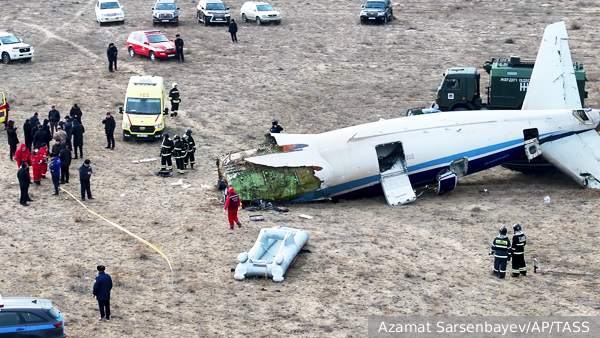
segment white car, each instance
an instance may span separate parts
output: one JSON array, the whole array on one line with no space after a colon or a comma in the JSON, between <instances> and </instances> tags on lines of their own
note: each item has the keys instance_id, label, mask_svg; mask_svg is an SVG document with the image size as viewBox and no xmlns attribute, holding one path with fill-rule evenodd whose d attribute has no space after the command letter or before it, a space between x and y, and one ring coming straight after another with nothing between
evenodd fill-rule
<instances>
[{"instance_id":1,"label":"white car","mask_svg":"<svg viewBox=\"0 0 600 338\"><path fill-rule=\"evenodd\" d=\"M281 22L282 16L274 7L267 3L263 2L252 1L248 1L243 4L240 10L243 22L254 21L258 25L265 23L273 23L278 24Z\"/></svg>"},{"instance_id":2,"label":"white car","mask_svg":"<svg viewBox=\"0 0 600 338\"><path fill-rule=\"evenodd\" d=\"M117 0L96 0L95 11L96 19L100 26L104 23L113 22L119 22L124 23L124 13L122 9L123 8Z\"/></svg>"},{"instance_id":3,"label":"white car","mask_svg":"<svg viewBox=\"0 0 600 338\"><path fill-rule=\"evenodd\" d=\"M9 33L4 32L0 32L0 56L3 63L8 64L12 60L21 59L25 61L29 61L34 55L34 50L32 46L24 43L18 38L14 35Z\"/></svg>"}]
</instances>

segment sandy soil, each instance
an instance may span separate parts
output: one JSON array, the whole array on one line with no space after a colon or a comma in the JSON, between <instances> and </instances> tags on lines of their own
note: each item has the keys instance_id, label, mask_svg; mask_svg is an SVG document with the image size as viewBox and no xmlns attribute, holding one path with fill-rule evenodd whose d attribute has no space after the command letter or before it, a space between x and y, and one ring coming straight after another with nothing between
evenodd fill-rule
<instances>
[{"instance_id":1,"label":"sandy soil","mask_svg":"<svg viewBox=\"0 0 600 338\"><path fill-rule=\"evenodd\" d=\"M166 253L175 267L173 286L166 263L158 254L84 210L70 198L52 196L49 179L31 189L32 206L19 207L15 162L9 162L4 132L0 136L3 176L0 180L0 292L5 296L33 296L51 299L63 313L69 337L193 337L236 336L364 337L369 315L600 315L598 238L599 192L584 190L563 175L528 176L498 168L463 179L449 196L439 197L427 190L413 205L389 208L383 197L290 206L290 213L276 216L265 213L266 222L250 224L247 212L241 212L245 227L228 233L216 190L200 186L216 184L215 155L258 144L272 119L278 119L288 133L316 133L384 118L399 117L408 108L431 103L443 69L454 66L480 66L487 58L515 55L534 59L544 26L564 19L567 23L573 57L588 69L588 106L600 106L597 16L600 9L595 1L433 1L405 1L394 5L396 20L387 26L363 26L358 23L361 1L299 2L280 0L273 3L285 15L281 26L240 25L239 44L231 44L225 27L204 27L194 20L196 0L179 1L183 19L179 27L159 27L170 36L180 33L186 43L186 64L172 60L153 63L143 57L128 58L124 44L130 31L151 28L151 1L125 0L126 24L97 27L92 1L8 1L2 1L0 26L35 46L36 56L32 62L2 65L2 91L7 93L20 134L24 120L38 110L43 117L53 103L64 115L75 101L82 107L85 132L85 157L92 159L94 199L88 207L150 241ZM155 177L158 163L132 164L134 159L157 156L158 143L125 143L118 137L115 151L106 151L101 118L121 105L129 76L153 73L178 84L182 95L181 114L167 129L174 135L191 128L198 144L198 170L184 174L191 188L170 185L176 180ZM235 266L237 253L250 249L260 228L276 225L296 226L310 232L309 252L300 255L281 285L261 278L235 281L229 269ZM501 224L510 227L515 222L521 223L528 238L527 263L537 256L544 272L515 280L492 279L489 245ZM90 297L96 264L105 264L114 281L113 320L98 324L96 302ZM114 74L107 71L105 49L111 41L120 49L120 71ZM242 0L226 2L237 20ZM79 188L76 177L65 188L77 194ZM312 220L300 219L299 213L315 216ZM545 195L552 197L550 205L542 202Z\"/></svg>"}]
</instances>

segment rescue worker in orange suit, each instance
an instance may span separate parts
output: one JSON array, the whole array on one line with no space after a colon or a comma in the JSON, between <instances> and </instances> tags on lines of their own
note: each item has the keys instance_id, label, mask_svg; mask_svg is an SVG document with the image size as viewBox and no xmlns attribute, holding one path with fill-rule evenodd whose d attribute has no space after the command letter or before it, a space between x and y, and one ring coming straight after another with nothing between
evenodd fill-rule
<instances>
[{"instance_id":1,"label":"rescue worker in orange suit","mask_svg":"<svg viewBox=\"0 0 600 338\"><path fill-rule=\"evenodd\" d=\"M47 145L45 142L40 149L39 147L39 153L43 156L43 160L41 168L41 176L42 178L46 178L46 174L48 170L48 159L49 161L48 154L49 156Z\"/></svg>"},{"instance_id":2,"label":"rescue worker in orange suit","mask_svg":"<svg viewBox=\"0 0 600 338\"><path fill-rule=\"evenodd\" d=\"M33 179L34 183L38 185L42 184L41 183L42 171L42 164L44 160L44 156L40 154L39 150L38 148L34 148L34 154L33 152L31 163L32 163Z\"/></svg>"},{"instance_id":3,"label":"rescue worker in orange suit","mask_svg":"<svg viewBox=\"0 0 600 338\"><path fill-rule=\"evenodd\" d=\"M506 274L507 261L510 261L510 257L511 245L510 241L506 235L508 230L504 226L499 229L499 235L495 237L492 243L491 250L495 257L493 275L499 277L500 279L504 279Z\"/></svg>"},{"instance_id":4,"label":"rescue worker in orange suit","mask_svg":"<svg viewBox=\"0 0 600 338\"><path fill-rule=\"evenodd\" d=\"M238 209L241 204L241 200L239 196L235 191L233 187L228 188L228 194L226 198L224 209L227 211L228 215L229 226L229 230L234 230L234 223L238 225L240 229L242 225L237 216Z\"/></svg>"},{"instance_id":5,"label":"rescue worker in orange suit","mask_svg":"<svg viewBox=\"0 0 600 338\"><path fill-rule=\"evenodd\" d=\"M527 272L526 265L524 257L524 251L526 243L526 237L523 232L520 225L516 222L513 226L514 233L512 241L512 277L519 277L519 275L526 276Z\"/></svg>"},{"instance_id":6,"label":"rescue worker in orange suit","mask_svg":"<svg viewBox=\"0 0 600 338\"><path fill-rule=\"evenodd\" d=\"M175 135L174 140L173 157L175 158L177 170L178 170L179 174L185 174L184 160L186 152L187 146L178 135Z\"/></svg>"},{"instance_id":7,"label":"rescue worker in orange suit","mask_svg":"<svg viewBox=\"0 0 600 338\"><path fill-rule=\"evenodd\" d=\"M192 130L188 129L183 137L187 145L187 150L186 155L184 161L185 166L190 165L192 171L193 170L194 170L195 159L195 155L196 147L195 142L191 134L192 134Z\"/></svg>"},{"instance_id":8,"label":"rescue worker in orange suit","mask_svg":"<svg viewBox=\"0 0 600 338\"><path fill-rule=\"evenodd\" d=\"M161 171L167 170L171 170L173 169L171 156L173 151L174 146L173 142L169 137L169 133L162 133L163 141L161 145L161 149L160 153L161 159Z\"/></svg>"},{"instance_id":9,"label":"rescue worker in orange suit","mask_svg":"<svg viewBox=\"0 0 600 338\"><path fill-rule=\"evenodd\" d=\"M18 163L19 167L20 169L21 167L21 162L24 161L29 166L31 166L31 155L28 149L27 148L26 144L22 143L20 147L20 148L15 151L14 160Z\"/></svg>"},{"instance_id":10,"label":"rescue worker in orange suit","mask_svg":"<svg viewBox=\"0 0 600 338\"><path fill-rule=\"evenodd\" d=\"M172 83L172 88L169 93L169 98L171 102L171 112L170 117L173 118L177 116L178 112L179 103L181 102L180 98L180 94L177 87L177 83Z\"/></svg>"}]
</instances>

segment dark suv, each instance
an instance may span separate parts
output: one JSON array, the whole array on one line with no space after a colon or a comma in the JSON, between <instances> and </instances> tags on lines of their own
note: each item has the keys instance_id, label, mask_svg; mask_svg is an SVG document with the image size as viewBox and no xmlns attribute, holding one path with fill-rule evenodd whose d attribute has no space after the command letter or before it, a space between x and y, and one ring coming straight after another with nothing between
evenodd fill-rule
<instances>
[{"instance_id":1,"label":"dark suv","mask_svg":"<svg viewBox=\"0 0 600 338\"><path fill-rule=\"evenodd\" d=\"M51 301L44 299L21 297L10 297L2 298L0 295L0 337L57 338L65 338L64 323L61 313L53 307Z\"/></svg>"},{"instance_id":2,"label":"dark suv","mask_svg":"<svg viewBox=\"0 0 600 338\"><path fill-rule=\"evenodd\" d=\"M360 18L361 23L363 24L367 22L382 22L384 25L393 20L393 6L390 0L367 0L366 3L362 6L363 10L361 11Z\"/></svg>"}]
</instances>

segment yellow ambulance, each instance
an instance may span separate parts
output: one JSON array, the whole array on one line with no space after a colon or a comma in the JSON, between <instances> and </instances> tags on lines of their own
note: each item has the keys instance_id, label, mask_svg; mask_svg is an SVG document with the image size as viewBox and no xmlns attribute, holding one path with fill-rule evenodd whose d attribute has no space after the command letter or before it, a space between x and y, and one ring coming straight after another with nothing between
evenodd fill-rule
<instances>
[{"instance_id":1,"label":"yellow ambulance","mask_svg":"<svg viewBox=\"0 0 600 338\"><path fill-rule=\"evenodd\" d=\"M124 107L119 107L119 113L123 114L123 120L122 124L124 140L133 139L160 139L165 128L165 117L168 113L168 108L166 108L166 97L167 99L165 84L162 77L154 76L140 76L131 76L127 89L124 105Z\"/></svg>"},{"instance_id":2,"label":"yellow ambulance","mask_svg":"<svg viewBox=\"0 0 600 338\"><path fill-rule=\"evenodd\" d=\"M6 100L4 92L0 92L0 123L4 123L6 129L6 127L8 123L8 118L9 106L7 101Z\"/></svg>"}]
</instances>

